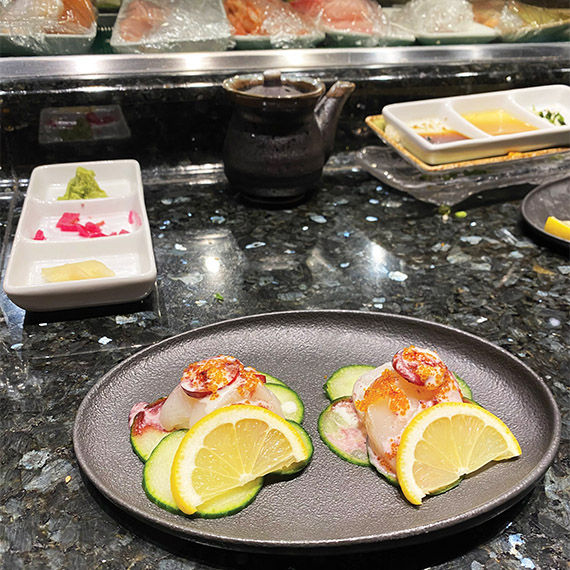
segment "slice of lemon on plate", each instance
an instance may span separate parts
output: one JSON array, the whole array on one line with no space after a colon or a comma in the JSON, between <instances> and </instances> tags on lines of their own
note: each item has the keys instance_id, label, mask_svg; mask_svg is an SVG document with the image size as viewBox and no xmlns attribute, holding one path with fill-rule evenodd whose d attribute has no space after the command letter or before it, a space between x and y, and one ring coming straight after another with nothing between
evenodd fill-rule
<instances>
[{"instance_id":1,"label":"slice of lemon on plate","mask_svg":"<svg viewBox=\"0 0 570 570\"><path fill-rule=\"evenodd\" d=\"M271 472L283 470L310 457L311 452L295 427L277 414L261 407L250 405L233 405L218 409L195 423L182 440L174 458L171 474L171 489L178 508L187 514L193 514L200 505L248 483Z\"/></svg>"},{"instance_id":2,"label":"slice of lemon on plate","mask_svg":"<svg viewBox=\"0 0 570 570\"><path fill-rule=\"evenodd\" d=\"M405 497L412 503L417 505L421 504L423 497L449 486L464 475L474 472L491 461L498 461L521 455L521 449L516 439L507 426L498 418L486 410L474 404L449 402L439 404L424 410L412 419L402 434L397 456L397 477Z\"/></svg>"},{"instance_id":3,"label":"slice of lemon on plate","mask_svg":"<svg viewBox=\"0 0 570 570\"><path fill-rule=\"evenodd\" d=\"M546 221L544 228L544 231L550 234L570 241L570 220L560 220L553 216L549 216Z\"/></svg>"}]
</instances>

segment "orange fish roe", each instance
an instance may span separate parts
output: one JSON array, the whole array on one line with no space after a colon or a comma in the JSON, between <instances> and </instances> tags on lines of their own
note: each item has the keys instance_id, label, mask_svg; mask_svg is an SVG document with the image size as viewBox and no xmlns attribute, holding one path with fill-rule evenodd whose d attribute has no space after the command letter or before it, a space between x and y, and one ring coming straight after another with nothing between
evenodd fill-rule
<instances>
[{"instance_id":1,"label":"orange fish roe","mask_svg":"<svg viewBox=\"0 0 570 570\"><path fill-rule=\"evenodd\" d=\"M265 378L252 368L246 368L241 371L238 379L239 383L237 387L237 390L241 397L246 398L251 398L257 387L260 382L263 382L262 378Z\"/></svg>"},{"instance_id":2,"label":"orange fish roe","mask_svg":"<svg viewBox=\"0 0 570 570\"><path fill-rule=\"evenodd\" d=\"M402 350L402 356L405 361L416 364L417 366L415 372L425 385L428 380L433 376L434 378L433 384L437 386L442 382L447 372L447 368L443 362L434 362L434 358L427 354L420 352L413 345Z\"/></svg>"},{"instance_id":3,"label":"orange fish roe","mask_svg":"<svg viewBox=\"0 0 570 570\"><path fill-rule=\"evenodd\" d=\"M390 460L396 458L397 453L399 448L400 440L399 436L398 438L392 441L391 445L390 450L386 455L386 459Z\"/></svg>"},{"instance_id":4,"label":"orange fish roe","mask_svg":"<svg viewBox=\"0 0 570 570\"><path fill-rule=\"evenodd\" d=\"M447 400L447 396L449 392L453 390L460 392L460 389L455 379L451 373L448 373L445 378L442 384L439 385L436 389L433 398L437 403L439 403Z\"/></svg>"},{"instance_id":5,"label":"orange fish roe","mask_svg":"<svg viewBox=\"0 0 570 570\"><path fill-rule=\"evenodd\" d=\"M244 367L237 359L221 355L219 356L190 364L184 371L180 382L188 381L197 390L213 394L233 381L239 369Z\"/></svg>"},{"instance_id":6,"label":"orange fish roe","mask_svg":"<svg viewBox=\"0 0 570 570\"><path fill-rule=\"evenodd\" d=\"M395 370L386 369L381 374L368 388L365 392L363 399L356 401L355 406L361 413L366 413L370 406L380 400L388 400L389 404L389 409L395 414L404 416L410 407L409 401L403 390L398 385L398 381L400 376Z\"/></svg>"}]
</instances>

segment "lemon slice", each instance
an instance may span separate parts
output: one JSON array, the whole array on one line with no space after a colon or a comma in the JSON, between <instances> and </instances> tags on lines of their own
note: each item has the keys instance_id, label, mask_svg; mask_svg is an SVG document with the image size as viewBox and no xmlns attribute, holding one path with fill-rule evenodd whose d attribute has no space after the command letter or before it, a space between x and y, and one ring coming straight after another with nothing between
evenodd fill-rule
<instances>
[{"instance_id":1,"label":"lemon slice","mask_svg":"<svg viewBox=\"0 0 570 570\"><path fill-rule=\"evenodd\" d=\"M264 408L251 405L231 405L212 412L193 425L181 442L175 456L171 472L171 489L178 508L187 514L193 514L200 505L231 490L242 486L255 479L271 472L283 470L298 462L306 460L310 451L297 429L280 416Z\"/></svg>"},{"instance_id":2,"label":"lemon slice","mask_svg":"<svg viewBox=\"0 0 570 570\"><path fill-rule=\"evenodd\" d=\"M514 457L521 454L520 446L508 427L498 418L475 404L449 402L439 404L427 409L416 415L403 431L397 455L397 473L398 481L405 496L411 503L419 505L425 495L438 491L452 484L464 475L474 472L491 461L497 461Z\"/></svg>"},{"instance_id":3,"label":"lemon slice","mask_svg":"<svg viewBox=\"0 0 570 570\"><path fill-rule=\"evenodd\" d=\"M550 234L554 235L563 239L570 240L570 220L560 220L553 216L549 216L546 221L544 228L544 231Z\"/></svg>"}]
</instances>

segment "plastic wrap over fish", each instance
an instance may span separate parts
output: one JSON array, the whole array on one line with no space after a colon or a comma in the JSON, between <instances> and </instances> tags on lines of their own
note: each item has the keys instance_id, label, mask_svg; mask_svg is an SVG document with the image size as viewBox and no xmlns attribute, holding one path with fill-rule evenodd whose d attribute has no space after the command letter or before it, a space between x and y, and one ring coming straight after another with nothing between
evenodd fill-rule
<instances>
[{"instance_id":1,"label":"plastic wrap over fish","mask_svg":"<svg viewBox=\"0 0 570 570\"><path fill-rule=\"evenodd\" d=\"M0 0L0 53L7 55L21 55L26 54L45 55L84 53L88 51L96 35L96 26L97 12L90 0Z\"/></svg>"},{"instance_id":2,"label":"plastic wrap over fish","mask_svg":"<svg viewBox=\"0 0 570 570\"><path fill-rule=\"evenodd\" d=\"M475 21L495 29L499 32L504 41L518 42L529 41L554 41L570 39L570 9L547 8L520 2L516 0L472 0Z\"/></svg>"},{"instance_id":3,"label":"plastic wrap over fish","mask_svg":"<svg viewBox=\"0 0 570 570\"><path fill-rule=\"evenodd\" d=\"M416 32L431 33L441 33L460 32L469 28L474 22L473 8L469 0L412 0L404 6L394 9L391 15L391 20Z\"/></svg>"},{"instance_id":4,"label":"plastic wrap over fish","mask_svg":"<svg viewBox=\"0 0 570 570\"><path fill-rule=\"evenodd\" d=\"M327 34L327 39L331 44L362 46L373 46L379 43L380 38L386 37L389 33L387 20L380 5L374 0L290 0L291 5L296 12L310 18L316 26Z\"/></svg>"},{"instance_id":5,"label":"plastic wrap over fish","mask_svg":"<svg viewBox=\"0 0 570 570\"><path fill-rule=\"evenodd\" d=\"M292 9L290 4L281 0L224 0L224 4L237 48L253 49L309 47L316 45L324 39L325 34L317 29L313 22L308 18Z\"/></svg>"},{"instance_id":6,"label":"plastic wrap over fish","mask_svg":"<svg viewBox=\"0 0 570 570\"><path fill-rule=\"evenodd\" d=\"M231 46L230 27L223 8L221 0L125 0L122 5L112 32L111 45L115 51L127 53L136 53L178 51L217 51L224 50Z\"/></svg>"}]
</instances>

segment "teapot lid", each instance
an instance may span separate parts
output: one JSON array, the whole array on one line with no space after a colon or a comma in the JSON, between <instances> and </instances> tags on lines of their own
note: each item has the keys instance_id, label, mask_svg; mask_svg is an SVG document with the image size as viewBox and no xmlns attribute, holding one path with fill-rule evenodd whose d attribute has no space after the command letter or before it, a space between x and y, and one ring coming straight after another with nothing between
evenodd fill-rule
<instances>
[{"instance_id":1,"label":"teapot lid","mask_svg":"<svg viewBox=\"0 0 570 570\"><path fill-rule=\"evenodd\" d=\"M262 101L266 102L270 101L276 104L287 104L287 101L300 103L303 99L312 104L325 92L325 86L320 80L312 78L293 75L284 77L279 70L270 70L260 74L237 75L223 81L223 87L241 102L255 105Z\"/></svg>"}]
</instances>

